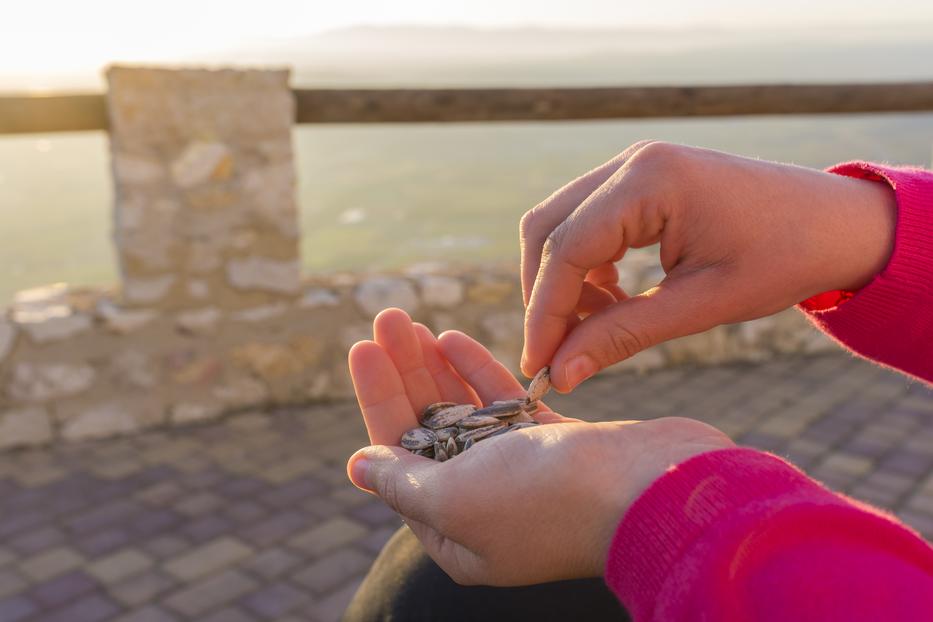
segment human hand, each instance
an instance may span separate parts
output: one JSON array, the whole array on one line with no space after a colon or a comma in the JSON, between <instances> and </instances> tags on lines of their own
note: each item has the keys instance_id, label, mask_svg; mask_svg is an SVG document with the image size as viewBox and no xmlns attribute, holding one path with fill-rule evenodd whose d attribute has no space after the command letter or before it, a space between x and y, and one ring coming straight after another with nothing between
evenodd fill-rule
<instances>
[{"instance_id":1,"label":"human hand","mask_svg":"<svg viewBox=\"0 0 933 622\"><path fill-rule=\"evenodd\" d=\"M560 416L541 404L534 418L545 424L482 440L465 453L440 464L397 447L402 433L417 425L416 413L437 400L478 404L524 396L524 388L484 347L461 332L446 332L436 340L424 326L413 324L403 311L392 309L380 313L374 324L374 340L357 343L349 354L350 369L372 446L356 452L347 465L351 479L357 486L375 493L404 518L431 557L459 584L518 585L602 574L606 553L619 520L634 499L669 467L699 453L733 445L729 439L710 426L687 419L672 418L643 422L586 423Z\"/></svg>"},{"instance_id":2,"label":"human hand","mask_svg":"<svg viewBox=\"0 0 933 622\"><path fill-rule=\"evenodd\" d=\"M550 363L552 385L566 392L597 371L662 341L703 331L720 324L748 320L772 314L822 292L839 289L854 290L865 285L886 266L892 247L896 208L893 191L886 185L794 166L749 159L704 149L647 141L633 145L611 161L568 184L522 217L522 287L526 306L523 370L529 376ZM665 278L654 288L631 298L619 288L616 265L628 249L659 243Z\"/></svg>"}]
</instances>

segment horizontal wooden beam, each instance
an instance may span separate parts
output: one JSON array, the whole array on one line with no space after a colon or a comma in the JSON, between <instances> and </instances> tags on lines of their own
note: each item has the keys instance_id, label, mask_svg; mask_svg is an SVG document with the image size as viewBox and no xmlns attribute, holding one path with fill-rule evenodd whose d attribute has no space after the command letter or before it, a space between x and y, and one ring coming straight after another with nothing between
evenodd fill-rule
<instances>
[{"instance_id":1,"label":"horizontal wooden beam","mask_svg":"<svg viewBox=\"0 0 933 622\"><path fill-rule=\"evenodd\" d=\"M99 94L70 94L68 95L16 96L0 96L0 134L36 133L95 130L107 129L108 125L106 105L104 96Z\"/></svg>"},{"instance_id":2,"label":"horizontal wooden beam","mask_svg":"<svg viewBox=\"0 0 933 622\"><path fill-rule=\"evenodd\" d=\"M566 88L342 90L296 90L297 123L457 122L462 121L529 121L749 115L933 111L933 82L925 83L810 85L756 85L734 86Z\"/></svg>"},{"instance_id":3,"label":"horizontal wooden beam","mask_svg":"<svg viewBox=\"0 0 933 622\"><path fill-rule=\"evenodd\" d=\"M933 111L933 82L916 83L834 84L809 85L791 84L719 86L463 89L296 89L296 123L342 123L532 121L674 117L895 112ZM103 94L86 95L22 96L0 97L0 133L49 132L107 129L106 103Z\"/></svg>"}]
</instances>

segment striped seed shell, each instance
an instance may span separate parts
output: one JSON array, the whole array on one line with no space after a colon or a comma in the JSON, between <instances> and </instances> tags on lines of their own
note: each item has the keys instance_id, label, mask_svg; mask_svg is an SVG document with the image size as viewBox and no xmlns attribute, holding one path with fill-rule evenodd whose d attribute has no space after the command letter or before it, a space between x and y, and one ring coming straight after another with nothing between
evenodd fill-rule
<instances>
[{"instance_id":1,"label":"striped seed shell","mask_svg":"<svg viewBox=\"0 0 933 622\"><path fill-rule=\"evenodd\" d=\"M513 400L506 400L493 402L493 404L477 410L474 414L479 415L497 417L506 417L516 414L521 411L525 402L523 399L515 399Z\"/></svg>"},{"instance_id":2,"label":"striped seed shell","mask_svg":"<svg viewBox=\"0 0 933 622\"><path fill-rule=\"evenodd\" d=\"M534 420L526 411L522 411L517 414L506 418L500 419L510 424L524 423L529 422L534 422Z\"/></svg>"},{"instance_id":3,"label":"striped seed shell","mask_svg":"<svg viewBox=\"0 0 933 622\"><path fill-rule=\"evenodd\" d=\"M411 450L420 450L432 446L437 440L436 434L431 430L420 427L409 430L404 433L401 439L401 446L406 449Z\"/></svg>"},{"instance_id":4,"label":"striped seed shell","mask_svg":"<svg viewBox=\"0 0 933 622\"><path fill-rule=\"evenodd\" d=\"M550 370L549 366L545 366L534 376L529 385L527 393L527 402L533 402L540 400L550 389Z\"/></svg>"},{"instance_id":5,"label":"striped seed shell","mask_svg":"<svg viewBox=\"0 0 933 622\"><path fill-rule=\"evenodd\" d=\"M507 424L503 422L499 422L495 424L469 430L463 432L457 436L457 441L467 443L469 440L475 442L490 435L499 429L505 427Z\"/></svg>"},{"instance_id":6,"label":"striped seed shell","mask_svg":"<svg viewBox=\"0 0 933 622\"><path fill-rule=\"evenodd\" d=\"M414 455L418 455L423 457L432 458L432 460L434 456L433 451L433 447L425 448L426 449L415 450L412 452Z\"/></svg>"},{"instance_id":7,"label":"striped seed shell","mask_svg":"<svg viewBox=\"0 0 933 622\"><path fill-rule=\"evenodd\" d=\"M472 429L499 423L499 419L495 417L474 414L463 418L457 424L458 428L465 429Z\"/></svg>"},{"instance_id":8,"label":"striped seed shell","mask_svg":"<svg viewBox=\"0 0 933 622\"><path fill-rule=\"evenodd\" d=\"M457 444L454 438L451 437L446 440L446 451L449 458L451 458L455 456L459 453Z\"/></svg>"},{"instance_id":9,"label":"striped seed shell","mask_svg":"<svg viewBox=\"0 0 933 622\"><path fill-rule=\"evenodd\" d=\"M456 425L460 420L472 414L476 409L474 405L470 404L463 404L449 407L440 410L428 418L424 420L423 425L432 429L438 429Z\"/></svg>"},{"instance_id":10,"label":"striped seed shell","mask_svg":"<svg viewBox=\"0 0 933 622\"><path fill-rule=\"evenodd\" d=\"M437 437L438 441L445 442L451 438L456 436L460 431L458 427L452 426L438 429L434 431Z\"/></svg>"},{"instance_id":11,"label":"striped seed shell","mask_svg":"<svg viewBox=\"0 0 933 622\"><path fill-rule=\"evenodd\" d=\"M439 462L443 462L448 459L448 455L446 451L446 444L444 443L436 442L434 445L434 459Z\"/></svg>"},{"instance_id":12,"label":"striped seed shell","mask_svg":"<svg viewBox=\"0 0 933 622\"><path fill-rule=\"evenodd\" d=\"M452 406L456 406L456 403L452 402L438 402L428 405L423 411L420 420L423 421L429 417L435 414L439 411L443 409L448 408Z\"/></svg>"},{"instance_id":13,"label":"striped seed shell","mask_svg":"<svg viewBox=\"0 0 933 622\"><path fill-rule=\"evenodd\" d=\"M474 439L472 437L468 439L467 440L464 444L462 451L465 451L471 448L475 443Z\"/></svg>"}]
</instances>

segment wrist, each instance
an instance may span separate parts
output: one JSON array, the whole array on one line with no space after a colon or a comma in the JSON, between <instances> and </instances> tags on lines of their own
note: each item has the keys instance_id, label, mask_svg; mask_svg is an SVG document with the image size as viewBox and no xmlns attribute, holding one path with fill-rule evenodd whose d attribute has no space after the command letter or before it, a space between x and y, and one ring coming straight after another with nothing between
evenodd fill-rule
<instances>
[{"instance_id":1,"label":"wrist","mask_svg":"<svg viewBox=\"0 0 933 622\"><path fill-rule=\"evenodd\" d=\"M889 262L893 249L897 210L897 202L893 189L886 183L864 179L834 176L833 201L836 207L833 213L835 219L830 234L839 250L839 258L826 274L829 278L821 285L820 292L839 290L853 292L863 288L882 271Z\"/></svg>"}]
</instances>

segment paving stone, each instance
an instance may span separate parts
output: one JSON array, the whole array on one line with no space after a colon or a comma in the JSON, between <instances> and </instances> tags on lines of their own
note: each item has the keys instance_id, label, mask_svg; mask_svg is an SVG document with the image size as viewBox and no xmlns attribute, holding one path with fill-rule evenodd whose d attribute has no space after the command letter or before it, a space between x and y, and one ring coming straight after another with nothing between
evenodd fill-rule
<instances>
[{"instance_id":1,"label":"paving stone","mask_svg":"<svg viewBox=\"0 0 933 622\"><path fill-rule=\"evenodd\" d=\"M47 608L57 607L79 596L98 589L98 584L86 573L82 570L76 570L58 576L48 581L34 586L30 592L32 598Z\"/></svg>"},{"instance_id":2,"label":"paving stone","mask_svg":"<svg viewBox=\"0 0 933 622\"><path fill-rule=\"evenodd\" d=\"M244 539L258 546L267 546L278 542L313 523L308 517L294 511L277 512L268 518L252 524L239 532Z\"/></svg>"},{"instance_id":3,"label":"paving stone","mask_svg":"<svg viewBox=\"0 0 933 622\"><path fill-rule=\"evenodd\" d=\"M226 518L216 515L207 515L187 523L182 529L183 534L194 543L197 544L213 539L232 530L233 526L233 522Z\"/></svg>"},{"instance_id":4,"label":"paving stone","mask_svg":"<svg viewBox=\"0 0 933 622\"><path fill-rule=\"evenodd\" d=\"M285 582L279 582L267 586L251 594L242 600L244 607L263 619L276 619L293 611L310 602L310 597L306 594Z\"/></svg>"},{"instance_id":5,"label":"paving stone","mask_svg":"<svg viewBox=\"0 0 933 622\"><path fill-rule=\"evenodd\" d=\"M141 544L141 548L148 554L156 559L160 560L174 556L183 551L189 550L192 546L186 539L177 535L169 534L156 537Z\"/></svg>"},{"instance_id":6,"label":"paving stone","mask_svg":"<svg viewBox=\"0 0 933 622\"><path fill-rule=\"evenodd\" d=\"M16 555L6 548L0 547L0 568L16 560L18 556Z\"/></svg>"},{"instance_id":7,"label":"paving stone","mask_svg":"<svg viewBox=\"0 0 933 622\"><path fill-rule=\"evenodd\" d=\"M146 488L135 495L139 499L151 505L165 505L174 501L180 496L185 493L185 489L175 481L163 481Z\"/></svg>"},{"instance_id":8,"label":"paving stone","mask_svg":"<svg viewBox=\"0 0 933 622\"><path fill-rule=\"evenodd\" d=\"M391 521L398 521L398 515L382 501L378 499L371 501L349 511L350 516L370 526L379 526Z\"/></svg>"},{"instance_id":9,"label":"paving stone","mask_svg":"<svg viewBox=\"0 0 933 622\"><path fill-rule=\"evenodd\" d=\"M289 541L290 545L311 555L319 555L349 543L366 535L368 530L356 521L342 517L334 517L298 535Z\"/></svg>"},{"instance_id":10,"label":"paving stone","mask_svg":"<svg viewBox=\"0 0 933 622\"><path fill-rule=\"evenodd\" d=\"M135 549L125 549L94 562L87 567L87 572L105 584L110 584L121 580L143 571L152 566L153 560L146 555Z\"/></svg>"},{"instance_id":11,"label":"paving stone","mask_svg":"<svg viewBox=\"0 0 933 622\"><path fill-rule=\"evenodd\" d=\"M355 594L365 576L361 575L352 579L348 582L339 590L331 594L325 598L314 603L305 610L316 620L320 622L335 622L339 620Z\"/></svg>"},{"instance_id":12,"label":"paving stone","mask_svg":"<svg viewBox=\"0 0 933 622\"><path fill-rule=\"evenodd\" d=\"M862 475L870 471L873 465L873 460L863 457L840 453L833 453L826 457L820 466L821 469L827 469L831 471L837 471L845 475L858 476Z\"/></svg>"},{"instance_id":13,"label":"paving stone","mask_svg":"<svg viewBox=\"0 0 933 622\"><path fill-rule=\"evenodd\" d=\"M199 622L256 622L257 618L252 615L245 613L242 608L234 607L227 607L209 615Z\"/></svg>"},{"instance_id":14,"label":"paving stone","mask_svg":"<svg viewBox=\"0 0 933 622\"><path fill-rule=\"evenodd\" d=\"M235 538L229 537L222 537L194 549L170 560L164 564L165 571L182 581L188 581L214 572L250 556L252 552L250 548Z\"/></svg>"},{"instance_id":15,"label":"paving stone","mask_svg":"<svg viewBox=\"0 0 933 622\"><path fill-rule=\"evenodd\" d=\"M322 557L295 574L294 580L298 583L311 589L317 594L323 594L339 586L348 579L354 576L365 573L372 563L372 557L351 548L345 548Z\"/></svg>"},{"instance_id":16,"label":"paving stone","mask_svg":"<svg viewBox=\"0 0 933 622\"><path fill-rule=\"evenodd\" d=\"M130 542L130 537L128 533L121 529L108 528L100 532L81 537L75 538L72 541L75 547L88 557L93 558L108 554L126 545Z\"/></svg>"},{"instance_id":17,"label":"paving stone","mask_svg":"<svg viewBox=\"0 0 933 622\"><path fill-rule=\"evenodd\" d=\"M114 622L180 622L181 619L175 615L157 606L152 605L148 605L138 609L134 610L114 620Z\"/></svg>"},{"instance_id":18,"label":"paving stone","mask_svg":"<svg viewBox=\"0 0 933 622\"><path fill-rule=\"evenodd\" d=\"M191 494L178 500L173 507L176 511L189 516L198 516L216 510L223 503L221 499L212 493L203 491L193 494Z\"/></svg>"},{"instance_id":19,"label":"paving stone","mask_svg":"<svg viewBox=\"0 0 933 622\"><path fill-rule=\"evenodd\" d=\"M374 555L379 553L388 541L397 530L401 522L399 520L399 524L391 526L384 526L376 529L366 536L360 539L356 544L364 550L369 552Z\"/></svg>"},{"instance_id":20,"label":"paving stone","mask_svg":"<svg viewBox=\"0 0 933 622\"><path fill-rule=\"evenodd\" d=\"M65 533L56 527L50 526L44 526L32 531L26 532L19 535L10 541L9 547L22 555L28 556L36 553L64 543L66 539Z\"/></svg>"},{"instance_id":21,"label":"paving stone","mask_svg":"<svg viewBox=\"0 0 933 622\"><path fill-rule=\"evenodd\" d=\"M158 570L150 570L113 584L108 587L108 591L114 599L128 606L136 606L147 602L177 585L175 580Z\"/></svg>"},{"instance_id":22,"label":"paving stone","mask_svg":"<svg viewBox=\"0 0 933 622\"><path fill-rule=\"evenodd\" d=\"M110 619L121 611L119 606L107 597L99 594L91 594L60 608L49 612L43 612L42 617L43 622L100 622Z\"/></svg>"},{"instance_id":23,"label":"paving stone","mask_svg":"<svg viewBox=\"0 0 933 622\"><path fill-rule=\"evenodd\" d=\"M38 611L38 606L32 601L21 595L0 600L0 619L4 622L17 622L25 619Z\"/></svg>"},{"instance_id":24,"label":"paving stone","mask_svg":"<svg viewBox=\"0 0 933 622\"><path fill-rule=\"evenodd\" d=\"M28 584L21 574L12 568L0 569L0 598L22 591Z\"/></svg>"},{"instance_id":25,"label":"paving stone","mask_svg":"<svg viewBox=\"0 0 933 622\"><path fill-rule=\"evenodd\" d=\"M118 499L100 507L96 507L69 520L68 525L75 533L84 534L98 530L104 527L108 527L114 523L124 521L142 511L141 507L133 501L126 499Z\"/></svg>"},{"instance_id":26,"label":"paving stone","mask_svg":"<svg viewBox=\"0 0 933 622\"><path fill-rule=\"evenodd\" d=\"M268 510L258 504L253 502L246 501L232 504L227 508L227 514L234 520L242 524L254 522L260 518L268 514Z\"/></svg>"},{"instance_id":27,"label":"paving stone","mask_svg":"<svg viewBox=\"0 0 933 622\"><path fill-rule=\"evenodd\" d=\"M235 600L259 587L257 583L239 571L229 570L201 580L192 585L173 594L163 601L166 606L173 610L190 617L198 616Z\"/></svg>"},{"instance_id":28,"label":"paving stone","mask_svg":"<svg viewBox=\"0 0 933 622\"><path fill-rule=\"evenodd\" d=\"M326 490L326 486L321 482L310 477L305 477L300 479L278 487L272 491L259 497L260 502L278 508L284 508L296 506L306 499L319 495Z\"/></svg>"},{"instance_id":29,"label":"paving stone","mask_svg":"<svg viewBox=\"0 0 933 622\"><path fill-rule=\"evenodd\" d=\"M254 573L266 579L271 579L277 577L283 573L293 569L301 563L301 558L296 555L280 548L267 549L256 555L243 565L244 567Z\"/></svg>"},{"instance_id":30,"label":"paving stone","mask_svg":"<svg viewBox=\"0 0 933 622\"><path fill-rule=\"evenodd\" d=\"M77 567L83 563L83 557L69 547L58 547L35 555L22 561L19 567L26 576L36 581L42 581Z\"/></svg>"}]
</instances>

